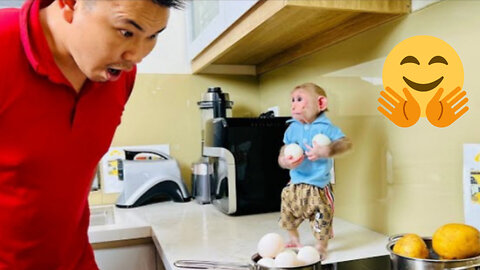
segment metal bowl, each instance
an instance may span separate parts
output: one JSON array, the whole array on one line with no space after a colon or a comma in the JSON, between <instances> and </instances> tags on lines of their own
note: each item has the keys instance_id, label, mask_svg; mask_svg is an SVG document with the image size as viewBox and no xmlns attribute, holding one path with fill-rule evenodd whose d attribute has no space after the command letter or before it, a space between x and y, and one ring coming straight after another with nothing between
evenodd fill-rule
<instances>
[{"instance_id":1,"label":"metal bowl","mask_svg":"<svg viewBox=\"0 0 480 270\"><path fill-rule=\"evenodd\" d=\"M280 270L320 270L321 268L321 260L316 263L308 265L294 267L276 268L269 267L263 266L258 264L258 262L262 257L257 253L255 253L252 257L251 259L255 268L255 270L269 270L273 269Z\"/></svg>"},{"instance_id":2,"label":"metal bowl","mask_svg":"<svg viewBox=\"0 0 480 270\"><path fill-rule=\"evenodd\" d=\"M471 270L480 269L480 255L475 257L463 259L446 260L440 259L439 255L435 253L432 247L432 237L422 237L422 238L426 244L429 251L429 259L421 259L408 257L397 254L393 252L393 248L396 243L403 235L396 235L389 238L389 242L386 247L390 255L392 270L442 270L446 269L453 270Z\"/></svg>"}]
</instances>

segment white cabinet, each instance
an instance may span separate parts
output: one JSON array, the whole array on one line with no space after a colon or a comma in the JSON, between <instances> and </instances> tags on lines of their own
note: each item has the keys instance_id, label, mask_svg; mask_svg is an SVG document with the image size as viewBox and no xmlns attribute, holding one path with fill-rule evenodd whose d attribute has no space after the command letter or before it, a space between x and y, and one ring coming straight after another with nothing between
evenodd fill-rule
<instances>
[{"instance_id":1,"label":"white cabinet","mask_svg":"<svg viewBox=\"0 0 480 270\"><path fill-rule=\"evenodd\" d=\"M187 13L187 22L189 46L188 50L190 60L194 58L213 41L256 3L259 0L231 0L227 1L223 0L195 0L193 1L188 1L186 9Z\"/></svg>"},{"instance_id":2,"label":"white cabinet","mask_svg":"<svg viewBox=\"0 0 480 270\"><path fill-rule=\"evenodd\" d=\"M163 269L163 267L159 267L161 263L154 244L150 242L141 244L127 245L110 246L98 248L94 248L95 259L99 268L102 270L152 270Z\"/></svg>"}]
</instances>

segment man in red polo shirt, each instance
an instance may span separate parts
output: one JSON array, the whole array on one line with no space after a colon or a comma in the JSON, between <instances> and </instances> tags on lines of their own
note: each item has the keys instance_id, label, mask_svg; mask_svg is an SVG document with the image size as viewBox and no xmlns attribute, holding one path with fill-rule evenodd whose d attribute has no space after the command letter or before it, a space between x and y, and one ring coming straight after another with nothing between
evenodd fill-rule
<instances>
[{"instance_id":1,"label":"man in red polo shirt","mask_svg":"<svg viewBox=\"0 0 480 270\"><path fill-rule=\"evenodd\" d=\"M3 63L0 67L0 269L98 269L87 236L89 221L88 196L94 171L99 160L109 147L116 128L119 124L123 110L134 84L136 66L154 47L157 35L166 27L170 7L181 7L181 0L137 0L133 1L115 0L27 0L22 8L0 10L0 57Z\"/></svg>"}]
</instances>

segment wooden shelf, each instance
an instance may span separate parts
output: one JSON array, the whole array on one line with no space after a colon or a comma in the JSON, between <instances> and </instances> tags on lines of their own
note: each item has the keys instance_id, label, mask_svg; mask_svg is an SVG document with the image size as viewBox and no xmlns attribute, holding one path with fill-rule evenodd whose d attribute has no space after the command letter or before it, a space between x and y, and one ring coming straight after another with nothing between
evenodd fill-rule
<instances>
[{"instance_id":1,"label":"wooden shelf","mask_svg":"<svg viewBox=\"0 0 480 270\"><path fill-rule=\"evenodd\" d=\"M192 69L195 74L204 73L240 74L257 75L267 72L336 43L402 15L410 12L411 0L261 0L192 60Z\"/></svg>"}]
</instances>

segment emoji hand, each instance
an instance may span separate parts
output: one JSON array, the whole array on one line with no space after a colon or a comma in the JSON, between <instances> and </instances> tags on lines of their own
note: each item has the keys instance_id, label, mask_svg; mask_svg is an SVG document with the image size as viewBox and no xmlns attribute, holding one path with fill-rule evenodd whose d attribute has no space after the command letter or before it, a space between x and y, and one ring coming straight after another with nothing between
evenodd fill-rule
<instances>
[{"instance_id":1,"label":"emoji hand","mask_svg":"<svg viewBox=\"0 0 480 270\"><path fill-rule=\"evenodd\" d=\"M466 91L459 92L462 88L458 87L451 92L442 99L440 99L444 90L443 88L440 88L434 96L429 102L426 108L426 112L427 118L431 124L437 127L445 127L451 124L468 111L469 107L465 106L458 113L454 113L458 110L468 102L468 98L466 98Z\"/></svg>"},{"instance_id":2,"label":"emoji hand","mask_svg":"<svg viewBox=\"0 0 480 270\"><path fill-rule=\"evenodd\" d=\"M406 97L406 100L392 90L391 88L387 87L386 91L381 91L380 93L383 98L378 98L378 102L385 107L377 107L378 110L395 124L400 127L408 127L414 125L418 120L420 116L420 107L418 103L408 90L409 89L404 88L403 91ZM387 108L391 113L386 110ZM386 102L387 100L390 104Z\"/></svg>"}]
</instances>

